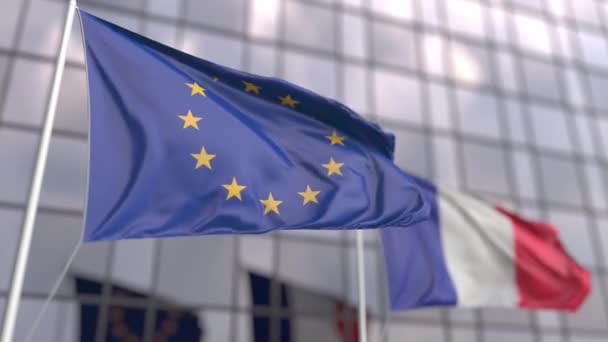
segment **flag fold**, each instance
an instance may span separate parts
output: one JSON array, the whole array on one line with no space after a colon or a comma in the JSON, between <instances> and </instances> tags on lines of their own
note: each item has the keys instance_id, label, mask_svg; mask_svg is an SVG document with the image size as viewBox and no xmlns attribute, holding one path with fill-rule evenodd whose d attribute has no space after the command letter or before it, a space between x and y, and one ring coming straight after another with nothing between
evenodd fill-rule
<instances>
[{"instance_id":1,"label":"flag fold","mask_svg":"<svg viewBox=\"0 0 608 342\"><path fill-rule=\"evenodd\" d=\"M89 187L85 232L85 241L233 233L261 233L277 229L354 229L408 226L427 218L429 210L413 180L393 164L394 137L339 103L278 79L259 76L221 66L192 56L141 36L80 10L85 42L90 104L90 142Z\"/></svg>"},{"instance_id":2,"label":"flag fold","mask_svg":"<svg viewBox=\"0 0 608 342\"><path fill-rule=\"evenodd\" d=\"M492 307L515 307L535 309L577 310L591 291L590 273L570 256L560 242L557 230L549 224L524 219L502 208L492 206L464 193L437 187L425 180L419 179L418 183L431 207L431 219L404 230L386 229L381 232L392 310L402 310L428 306Z\"/></svg>"}]
</instances>

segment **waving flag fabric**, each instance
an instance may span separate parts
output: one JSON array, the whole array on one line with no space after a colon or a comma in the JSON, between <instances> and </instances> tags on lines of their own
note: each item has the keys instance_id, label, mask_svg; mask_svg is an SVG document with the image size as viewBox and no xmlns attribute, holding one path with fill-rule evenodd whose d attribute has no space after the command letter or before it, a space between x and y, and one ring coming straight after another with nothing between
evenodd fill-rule
<instances>
[{"instance_id":1,"label":"waving flag fabric","mask_svg":"<svg viewBox=\"0 0 608 342\"><path fill-rule=\"evenodd\" d=\"M591 290L589 272L579 265L563 248L556 229L545 223L527 220L503 209L494 207L465 194L436 187L425 180L418 179L427 201L431 204L431 219L406 230L386 229L381 231L392 309L399 310L438 305L451 305L469 307L488 306L553 309L574 311L581 305Z\"/></svg>"},{"instance_id":2,"label":"waving flag fabric","mask_svg":"<svg viewBox=\"0 0 608 342\"><path fill-rule=\"evenodd\" d=\"M153 341L176 342L201 342L204 335L197 315L176 305L170 305L171 309L165 309L169 305L159 300L159 306L166 307L157 309L154 314L155 320L153 335ZM145 307L131 307L127 305L111 305L108 310L107 325L105 329L106 335L100 340L106 342L131 341L143 341L145 336L145 328L147 311ZM99 325L98 324L101 308L99 304L82 302L80 308L80 342L100 341L97 338ZM102 283L92 279L77 277L76 282L76 289L79 296L94 296L98 298L102 295ZM112 284L109 299L114 301L143 300L149 299L146 295L137 291Z\"/></svg>"},{"instance_id":3,"label":"waving flag fabric","mask_svg":"<svg viewBox=\"0 0 608 342\"><path fill-rule=\"evenodd\" d=\"M276 229L350 229L407 226L427 218L429 210L413 180L397 168L392 161L394 138L341 104L281 80L241 72L193 57L80 11L85 39L90 102L90 151L88 203L85 227L85 241L133 238L233 233L260 233Z\"/></svg>"},{"instance_id":4,"label":"waving flag fabric","mask_svg":"<svg viewBox=\"0 0 608 342\"><path fill-rule=\"evenodd\" d=\"M285 313L292 313L278 320L276 335L279 342L308 342L312 341L335 342L359 342L359 329L357 311L356 307L349 305L342 300L329 295L312 291L284 282L280 282L276 284L280 296L280 308ZM270 309L273 287L272 279L262 274L250 272L249 276L252 304L258 308ZM267 315L254 315L252 323L253 327L253 342L266 342L271 341L271 318Z\"/></svg>"}]
</instances>

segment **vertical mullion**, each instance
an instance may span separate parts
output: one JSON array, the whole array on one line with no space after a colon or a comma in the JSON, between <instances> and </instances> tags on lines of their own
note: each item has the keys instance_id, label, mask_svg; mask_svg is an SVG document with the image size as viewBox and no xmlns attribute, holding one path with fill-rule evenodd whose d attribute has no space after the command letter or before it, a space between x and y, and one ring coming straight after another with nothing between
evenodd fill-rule
<instances>
[{"instance_id":1,"label":"vertical mullion","mask_svg":"<svg viewBox=\"0 0 608 342\"><path fill-rule=\"evenodd\" d=\"M424 47L425 34L429 30L423 18L424 14L420 0L418 1L413 1L413 6L412 11L414 15L420 22L414 24L414 28L416 63L418 72L416 78L420 85L420 93L421 99L420 103L422 114L422 125L419 129L423 134L424 145L426 157L426 166L428 174L422 175L433 181L438 176L435 168L433 142L433 132L432 127L431 92L432 82L428 76ZM449 318L449 313L447 308L436 308L440 313L441 327L444 333L444 342L453 342L451 322ZM436 3L443 0L435 0ZM421 0L425 2L430 0Z\"/></svg>"},{"instance_id":2,"label":"vertical mullion","mask_svg":"<svg viewBox=\"0 0 608 342\"><path fill-rule=\"evenodd\" d=\"M455 141L456 149L456 154L458 157L458 179L459 183L458 187L466 191L469 189L466 183L466 173L464 143L465 142L460 131L461 131L460 115L458 105L458 99L456 94L457 84L452 78L452 74L453 68L451 55L452 51L452 44L453 38L449 28L447 28L444 33L443 37L446 41L445 48L443 52L442 60L446 74L445 80L448 96L449 110L453 125L452 129L450 132L451 138ZM474 308L473 311L477 342L483 342L483 322L481 313L481 309ZM438 16L441 22L445 24L449 21L447 10L447 0L437 0L442 3L438 7Z\"/></svg>"}]
</instances>

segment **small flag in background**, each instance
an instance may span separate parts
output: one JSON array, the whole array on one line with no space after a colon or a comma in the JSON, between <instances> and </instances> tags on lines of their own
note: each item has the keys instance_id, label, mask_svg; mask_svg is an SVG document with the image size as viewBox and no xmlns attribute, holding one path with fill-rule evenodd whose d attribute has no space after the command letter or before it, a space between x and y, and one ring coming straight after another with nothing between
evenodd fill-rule
<instances>
[{"instance_id":1,"label":"small flag in background","mask_svg":"<svg viewBox=\"0 0 608 342\"><path fill-rule=\"evenodd\" d=\"M578 264L563 248L556 229L548 224L524 219L503 209L494 207L465 194L436 187L427 181L419 178L418 182L431 208L431 219L406 230L386 229L381 231L392 309L399 310L438 305L451 305L469 307L516 307L534 309L552 309L573 311L579 308L591 290L589 272Z\"/></svg>"},{"instance_id":2,"label":"small flag in background","mask_svg":"<svg viewBox=\"0 0 608 342\"><path fill-rule=\"evenodd\" d=\"M224 67L183 53L80 11L85 38L90 104L90 152L88 201L85 226L85 241L135 238L234 233L260 233L278 229L356 229L386 227L404 227L428 218L429 209L411 178L396 167L392 161L394 138L343 105L281 80L253 75Z\"/></svg>"},{"instance_id":3,"label":"small flag in background","mask_svg":"<svg viewBox=\"0 0 608 342\"><path fill-rule=\"evenodd\" d=\"M153 341L164 342L201 342L202 332L198 318L195 314L176 306L171 309L156 309L156 321L154 326ZM103 341L112 342L122 341L127 342L139 342L144 340L146 313L146 308L115 305L111 305L108 311L108 323L106 327L106 335ZM97 325L101 307L97 304L80 303L80 341L85 342L96 341ZM99 299L102 294L102 283L87 278L76 278L76 287L78 295L92 295ZM147 299L146 295L120 286L112 285L110 299L112 300Z\"/></svg>"},{"instance_id":4,"label":"small flag in background","mask_svg":"<svg viewBox=\"0 0 608 342\"><path fill-rule=\"evenodd\" d=\"M359 331L357 309L341 300L331 296L307 290L281 281L276 286L279 293L280 307L281 311L290 313L288 317L282 317L277 320L279 325L277 331L280 342L306 342L310 341L329 342L358 342ZM249 277L252 300L252 304L257 308L266 308L271 313L272 279L262 274L250 272ZM271 341L271 319L269 315L263 315L255 314L252 319L254 336L253 342L266 342Z\"/></svg>"}]
</instances>

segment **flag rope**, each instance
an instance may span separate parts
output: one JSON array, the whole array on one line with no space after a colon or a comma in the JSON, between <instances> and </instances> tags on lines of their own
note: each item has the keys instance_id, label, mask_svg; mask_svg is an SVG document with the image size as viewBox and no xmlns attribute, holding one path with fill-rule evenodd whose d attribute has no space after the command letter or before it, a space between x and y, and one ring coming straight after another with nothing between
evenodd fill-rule
<instances>
[{"instance_id":1,"label":"flag rope","mask_svg":"<svg viewBox=\"0 0 608 342\"><path fill-rule=\"evenodd\" d=\"M64 266L59 276L53 286L51 290L47 296L43 305L29 329L25 338L23 342L30 342L34 335L52 300L56 295L60 287L62 282L66 276L70 267L82 245L83 237L82 233L78 241L71 254Z\"/></svg>"},{"instance_id":2,"label":"flag rope","mask_svg":"<svg viewBox=\"0 0 608 342\"><path fill-rule=\"evenodd\" d=\"M76 0L70 0L57 61L43 129L38 149L37 161L32 180L26 212L22 228L20 241L11 279L11 284L8 301L5 311L1 342L12 342L15 328L17 315L22 292L26 268L34 230L42 184L57 107L61 83L65 64L68 45L74 16L77 6Z\"/></svg>"}]
</instances>

